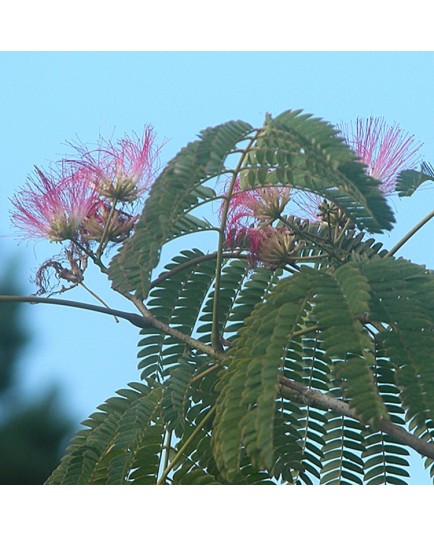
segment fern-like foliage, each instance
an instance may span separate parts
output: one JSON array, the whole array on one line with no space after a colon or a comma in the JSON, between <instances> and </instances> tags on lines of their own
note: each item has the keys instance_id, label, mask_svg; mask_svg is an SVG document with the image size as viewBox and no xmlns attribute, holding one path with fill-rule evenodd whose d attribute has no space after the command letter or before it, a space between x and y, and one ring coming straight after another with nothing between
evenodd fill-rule
<instances>
[{"instance_id":1,"label":"fern-like foliage","mask_svg":"<svg viewBox=\"0 0 434 536\"><path fill-rule=\"evenodd\" d=\"M247 451L254 461L260 466L271 468L273 464L272 446L273 434L273 422L278 386L278 376L283 352L291 332L296 328L306 302L306 292L302 286L303 280L299 278L302 284L289 286L284 283L278 284L267 302L258 306L245 322L244 327L240 329L236 344L230 354L232 359L220 383L220 393L216 407L216 416L217 422L214 432L214 451L217 464L229 480L238 469L240 461L240 449L242 444L246 445ZM276 292L277 287L284 288L280 292ZM284 298L291 296L290 301Z\"/></svg>"},{"instance_id":2,"label":"fern-like foliage","mask_svg":"<svg viewBox=\"0 0 434 536\"><path fill-rule=\"evenodd\" d=\"M150 321L140 332L138 362L142 383L130 384L91 415L68 448L68 452L47 483L54 484L281 484L406 484L409 448L384 430L384 422L406 429L428 445L434 443L434 304L434 274L424 267L393 257L369 233L390 229L394 219L383 194L330 124L297 110L285 112L256 129L243 121L233 121L201 132L200 139L184 147L163 171L155 183L134 234L126 240L110 265L109 276L115 290L140 303ZM200 207L228 202L237 178L245 190L268 185L282 185L317 194L337 204L348 220L340 227L286 215L280 221L300 244L290 263L274 268L254 262L245 245L237 245L236 251L226 248L224 215L215 225L197 215ZM217 238L208 251L184 249L156 274L164 244L187 234L213 229ZM426 455L426 465L434 473L432 459ZM401 175L401 192L410 187Z\"/></svg>"},{"instance_id":3,"label":"fern-like foliage","mask_svg":"<svg viewBox=\"0 0 434 536\"><path fill-rule=\"evenodd\" d=\"M432 302L426 297L434 295L434 277L422 267L401 259L396 260L390 258L374 261L363 267L363 271L370 280L372 301L371 306L372 319L388 327L379 332L376 337L381 345L385 355L389 356L395 374L394 379L400 391L401 402L406 411L406 418L412 430L432 442L433 436L434 392L434 362L430 357L434 342L433 322L434 318Z\"/></svg>"},{"instance_id":4,"label":"fern-like foliage","mask_svg":"<svg viewBox=\"0 0 434 536\"><path fill-rule=\"evenodd\" d=\"M163 278L160 282L153 285L148 302L148 307L150 311L157 319L170 324L186 334L192 335L202 304L208 293L214 277L215 269L215 258L208 258L199 250L190 251L184 251L173 259L165 268L168 272L173 271L170 277ZM137 357L142 358L139 364L139 369L142 369L142 378L154 378L160 381L168 374L170 367L177 363L179 357L189 354L186 346L175 339L162 333L158 330L152 327L143 329L140 333L145 336L139 342L140 351Z\"/></svg>"},{"instance_id":5,"label":"fern-like foliage","mask_svg":"<svg viewBox=\"0 0 434 536\"><path fill-rule=\"evenodd\" d=\"M64 458L48 480L47 484L119 484L132 483L155 484L159 468L164 428L160 422L162 390L158 388L151 389L140 383L131 383L128 388L118 391L118 396L109 399L99 407L99 411L91 415L83 424L85 428L78 433L71 443Z\"/></svg>"},{"instance_id":6,"label":"fern-like foliage","mask_svg":"<svg viewBox=\"0 0 434 536\"><path fill-rule=\"evenodd\" d=\"M408 475L404 468L410 464L407 460L409 452L396 441L384 432L371 430L367 427L363 432L362 444L364 449L362 453L364 472L364 484L406 484ZM400 400L400 389L395 385L393 364L385 355L381 342L377 337L375 341L375 365L373 369L376 385L392 422L401 426L406 424L403 418L405 413Z\"/></svg>"},{"instance_id":7,"label":"fern-like foliage","mask_svg":"<svg viewBox=\"0 0 434 536\"><path fill-rule=\"evenodd\" d=\"M234 349L230 352L231 362L220 384L221 391L217 404L217 423L214 436L216 460L229 479L239 463L238 457L241 445L245 443L247 450L252 458L259 466L272 467L273 460L271 456L273 429L270 425L275 407L279 374L285 349L296 331L302 328L306 316L315 319L321 332L322 347L333 363L333 374L341 386L343 392L362 421L376 423L388 414L377 391L371 368L374 362L372 343L358 318L368 310L369 295L367 281L356 267L348 263L331 273L304 267L300 273L279 282L268 299L254 310L241 329Z\"/></svg>"}]
</instances>

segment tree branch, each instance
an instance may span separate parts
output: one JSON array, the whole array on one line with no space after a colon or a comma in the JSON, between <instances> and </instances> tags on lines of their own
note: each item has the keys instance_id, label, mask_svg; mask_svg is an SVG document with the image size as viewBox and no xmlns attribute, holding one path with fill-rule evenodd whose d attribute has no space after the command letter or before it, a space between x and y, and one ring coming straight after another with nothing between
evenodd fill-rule
<instances>
[{"instance_id":1,"label":"tree branch","mask_svg":"<svg viewBox=\"0 0 434 536\"><path fill-rule=\"evenodd\" d=\"M153 327L210 356L221 362L228 356L223 352L219 352L207 345L183 333L168 326L151 315L142 316L137 314L105 307L69 300L31 296L0 295L0 302L18 302L34 304L50 304L59 305L97 312L125 319L138 328ZM279 376L280 395L286 398L295 399L305 404L314 406L324 410L331 410L361 422L359 418L347 403L304 386L284 376ZM378 425L379 430L387 434L402 443L410 447L422 455L434 460L434 444L427 443L388 420L383 418Z\"/></svg>"},{"instance_id":2,"label":"tree branch","mask_svg":"<svg viewBox=\"0 0 434 536\"><path fill-rule=\"evenodd\" d=\"M33 296L0 295L0 302L19 302L33 304L48 304L59 305L97 312L125 319L137 327L141 328L148 327L151 325L148 320L137 314L119 310L76 301L52 298L48 298Z\"/></svg>"},{"instance_id":3,"label":"tree branch","mask_svg":"<svg viewBox=\"0 0 434 536\"><path fill-rule=\"evenodd\" d=\"M142 315L105 307L69 300L31 296L0 295L0 302L18 302L34 304L50 304L59 305L97 312L128 320L133 325L140 328L154 327L155 329L175 338L189 346L198 350L219 361L223 360L226 356L226 353L217 351L208 345L201 342L171 327L154 317L143 305L141 309ZM134 299L130 300L139 307L139 304Z\"/></svg>"},{"instance_id":4,"label":"tree branch","mask_svg":"<svg viewBox=\"0 0 434 536\"><path fill-rule=\"evenodd\" d=\"M343 415L354 419L360 421L360 419L347 403L327 395L306 387L286 377L279 376L280 389L280 393L284 398L295 399L305 404L314 406L324 410L331 410ZM401 443L410 447L420 454L434 460L434 443L428 443L408 432L403 428L394 424L389 420L382 418L379 423L378 429L392 437Z\"/></svg>"}]
</instances>

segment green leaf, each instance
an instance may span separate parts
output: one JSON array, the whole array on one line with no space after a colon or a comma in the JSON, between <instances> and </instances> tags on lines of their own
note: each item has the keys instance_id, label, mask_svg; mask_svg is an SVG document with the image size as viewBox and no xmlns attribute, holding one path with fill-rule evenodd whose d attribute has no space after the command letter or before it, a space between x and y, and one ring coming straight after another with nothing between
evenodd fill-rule
<instances>
[{"instance_id":1,"label":"green leaf","mask_svg":"<svg viewBox=\"0 0 434 536\"><path fill-rule=\"evenodd\" d=\"M245 321L230 353L232 358L226 371L221 377L216 408L216 423L213 436L213 448L217 465L225 478L232 482L239 470L242 445L246 446L246 451L254 466L262 469L271 468L274 462L273 449L274 419L278 386L278 374L285 346L291 337L291 332L297 328L299 319L306 304L306 295L302 278L298 278L298 283L286 280L279 282L265 303L259 304Z\"/></svg>"},{"instance_id":2,"label":"green leaf","mask_svg":"<svg viewBox=\"0 0 434 536\"><path fill-rule=\"evenodd\" d=\"M195 249L191 251L183 251L172 259L171 263L165 266L164 278L160 277L159 283L154 285L150 292L147 307L154 316L161 321L174 326L185 334L192 335L198 320L198 316L214 279L216 258L208 258L199 250ZM140 358L139 369L142 369L142 378L154 378L160 381L168 374L170 367L176 364L181 357L189 355L190 349L175 339L160 332L154 328L150 327L142 330L140 334L144 336L139 342L140 349L138 356Z\"/></svg>"},{"instance_id":3,"label":"green leaf","mask_svg":"<svg viewBox=\"0 0 434 536\"><path fill-rule=\"evenodd\" d=\"M249 264L246 261L238 259L232 259L227 262L223 268L220 280L219 302L218 315L219 320L218 327L218 332L222 334L230 330L228 326L229 322L236 299L242 291L243 286L251 271ZM210 344L211 340L215 287L209 294L203 306L198 322L197 334L201 334L198 340Z\"/></svg>"},{"instance_id":4,"label":"green leaf","mask_svg":"<svg viewBox=\"0 0 434 536\"><path fill-rule=\"evenodd\" d=\"M313 317L318 325L322 348L332 362L333 373L340 382L350 404L361 418L374 424L387 415L387 411L377 391L371 368L373 361L373 350L372 343L358 317L369 312L370 293L367 279L353 263L348 263L334 271L315 270L306 266L301 267L301 272L278 282L264 303L256 306L240 330L233 349L230 353L232 359L220 383L220 393L217 401L216 426L214 437L214 448L217 464L229 480L236 474L242 444L254 463L261 468L271 468L273 461L272 456L273 448L272 425L277 392L277 380L286 347L290 347L296 360L285 363L285 371L291 369L291 363L298 363L300 351L295 348L292 334L301 327L307 318ZM294 373L288 372L288 376L294 378Z\"/></svg>"},{"instance_id":5,"label":"green leaf","mask_svg":"<svg viewBox=\"0 0 434 536\"><path fill-rule=\"evenodd\" d=\"M322 346L330 358L334 358L333 374L339 381L350 405L365 422L377 423L380 418L387 416L387 412L381 399L378 394L370 367L373 363L373 348L371 340L360 321L359 316L369 313L369 285L367 279L353 263L346 263L333 272L322 270L315 271L302 269L302 273L306 273L315 291L315 298L314 313L320 327Z\"/></svg>"},{"instance_id":6,"label":"green leaf","mask_svg":"<svg viewBox=\"0 0 434 536\"><path fill-rule=\"evenodd\" d=\"M396 181L395 189L400 197L410 197L421 185L427 181L434 181L434 168L429 164L423 161L420 171L412 170L405 170L399 173L397 183Z\"/></svg>"},{"instance_id":7,"label":"green leaf","mask_svg":"<svg viewBox=\"0 0 434 536\"><path fill-rule=\"evenodd\" d=\"M407 409L407 418L415 418L420 425L434 418L434 358L431 351L434 346L434 308L431 300L427 300L427 296L434 295L434 275L422 267L401 259L388 258L374 259L360 268L371 285L371 301L370 308L373 321L380 322L390 327L378 334L377 338L382 347L383 354L389 358L394 370L395 380L401 391L401 399Z\"/></svg>"},{"instance_id":8,"label":"green leaf","mask_svg":"<svg viewBox=\"0 0 434 536\"><path fill-rule=\"evenodd\" d=\"M356 445L358 451L363 452L365 448L363 433L361 424L353 419L328 413L326 416L324 443L322 450L323 454L323 466L321 472L320 484L363 484L362 480L359 475L363 475L364 469L363 460L360 455L353 452Z\"/></svg>"},{"instance_id":9,"label":"green leaf","mask_svg":"<svg viewBox=\"0 0 434 536\"><path fill-rule=\"evenodd\" d=\"M147 483L155 483L158 476L159 462L162 445L163 427L158 424L160 399L162 392L160 388L151 389L143 384L131 383L128 389L121 390L118 397L112 397L99 407L99 412L93 413L83 424L87 427L76 434L68 446L66 455L48 480L46 484L122 484L133 483L132 470L140 468L142 481L145 473ZM144 453L146 453L147 467L146 472L141 462Z\"/></svg>"}]
</instances>

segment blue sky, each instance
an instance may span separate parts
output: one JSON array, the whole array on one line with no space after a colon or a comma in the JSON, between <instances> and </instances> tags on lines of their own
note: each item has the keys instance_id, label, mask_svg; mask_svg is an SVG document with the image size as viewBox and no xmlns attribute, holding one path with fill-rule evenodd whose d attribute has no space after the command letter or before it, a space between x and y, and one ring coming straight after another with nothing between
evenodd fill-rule
<instances>
[{"instance_id":1,"label":"blue sky","mask_svg":"<svg viewBox=\"0 0 434 536\"><path fill-rule=\"evenodd\" d=\"M44 242L18 243L9 224L9 199L24 182L35 164L43 167L69 151L65 141L78 138L87 143L95 142L100 135L115 138L131 131L142 132L145 124L151 123L161 139L167 139L161 157L163 164L204 128L232 119L243 119L255 125L262 124L266 111L276 115L284 110L301 108L334 123L371 115L384 117L390 123L397 122L424 144L421 152L425 160L434 162L434 102L432 96L434 81L434 52L1 52L0 57L0 161L2 172L0 195L0 259L18 258L18 273L28 294L36 289L28 280L42 262L57 252L58 248ZM137 367L137 329L124 322L117 324L110 317L52 306L26 306L25 318L34 337L27 350L21 371L26 392L31 396L52 383L60 385L63 402L79 423L116 390L139 378ZM389 199L397 213L398 223L393 231L383 236L384 243L390 247L413 225L432 209L433 189L425 188L409 200ZM434 251L430 245L433 227L430 223L400 251L404 256L434 269ZM127 308L122 300L111 293L103 277L92 269L86 277L86 283L103 296L112 307ZM92 301L91 297L76 289L64 296L69 299ZM413 483L430 483L415 463ZM195 242L190 246L206 248L206 244Z\"/></svg>"}]
</instances>

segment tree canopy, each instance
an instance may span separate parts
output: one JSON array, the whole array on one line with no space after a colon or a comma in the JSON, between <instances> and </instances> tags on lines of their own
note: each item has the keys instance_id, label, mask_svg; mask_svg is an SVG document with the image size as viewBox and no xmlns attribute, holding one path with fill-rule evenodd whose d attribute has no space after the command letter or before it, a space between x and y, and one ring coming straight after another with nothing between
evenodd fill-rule
<instances>
[{"instance_id":1,"label":"tree canopy","mask_svg":"<svg viewBox=\"0 0 434 536\"><path fill-rule=\"evenodd\" d=\"M434 175L431 165L423 162L419 169L406 169L418 150L413 138L374 121L360 122L353 135L301 110L288 110L273 118L268 114L259 128L237 119L203 131L159 172L152 173L159 147L152 149L149 128L141 140L126 139L91 154L79 148L77 158L63 163L60 176L54 178L38 169L36 179L43 181L43 188L26 187L27 197L16 195L14 220L24 233L37 218L39 234L64 246L61 258L45 262L39 271L40 294L47 293L49 273L66 289L83 284L87 262L94 262L111 281L112 288L137 308L137 313L110 310L104 303L96 306L43 296L21 297L22 301L60 304L91 309L125 319L140 328L138 363L142 382L132 382L100 405L70 442L66 454L46 483L56 484L407 484L410 449L420 452L430 475L434 477L434 299L434 273L397 255L400 248L434 213L427 216L390 251L376 238L396 222L386 196L393 190L405 197ZM206 233L210 246L205 252L196 247L180 250L167 265L161 267L161 254L167 244L187 235L194 246L198 233ZM146 197L142 210L135 214L140 196Z\"/></svg>"}]
</instances>

